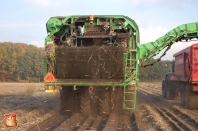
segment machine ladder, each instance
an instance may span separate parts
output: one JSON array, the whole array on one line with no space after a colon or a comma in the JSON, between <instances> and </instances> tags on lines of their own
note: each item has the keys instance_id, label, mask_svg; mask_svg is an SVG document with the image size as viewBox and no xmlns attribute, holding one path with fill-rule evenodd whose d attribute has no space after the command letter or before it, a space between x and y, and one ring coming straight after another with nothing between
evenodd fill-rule
<instances>
[{"instance_id":1,"label":"machine ladder","mask_svg":"<svg viewBox=\"0 0 198 131\"><path fill-rule=\"evenodd\" d=\"M137 78L138 64L137 49L133 49L125 53L124 64L125 65L124 70L125 74L124 76L124 80L126 84L124 86L124 97L123 108L129 110L135 110L136 106L136 93L138 77Z\"/></svg>"}]
</instances>

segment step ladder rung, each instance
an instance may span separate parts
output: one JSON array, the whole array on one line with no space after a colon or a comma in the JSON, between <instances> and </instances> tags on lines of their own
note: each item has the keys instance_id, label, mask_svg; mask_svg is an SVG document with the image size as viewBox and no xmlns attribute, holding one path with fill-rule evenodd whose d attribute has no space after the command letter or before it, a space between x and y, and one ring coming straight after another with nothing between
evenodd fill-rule
<instances>
[{"instance_id":1,"label":"step ladder rung","mask_svg":"<svg viewBox=\"0 0 198 131\"><path fill-rule=\"evenodd\" d=\"M130 81L131 79L135 79L135 77L129 77L125 78L127 80L125 81Z\"/></svg>"},{"instance_id":2,"label":"step ladder rung","mask_svg":"<svg viewBox=\"0 0 198 131\"><path fill-rule=\"evenodd\" d=\"M137 61L136 59L126 59L128 60Z\"/></svg>"},{"instance_id":3,"label":"step ladder rung","mask_svg":"<svg viewBox=\"0 0 198 131\"><path fill-rule=\"evenodd\" d=\"M131 69L137 69L135 68L124 68L128 70Z\"/></svg>"},{"instance_id":4,"label":"step ladder rung","mask_svg":"<svg viewBox=\"0 0 198 131\"><path fill-rule=\"evenodd\" d=\"M137 50L135 49L133 49L129 51L133 52L137 52Z\"/></svg>"},{"instance_id":5,"label":"step ladder rung","mask_svg":"<svg viewBox=\"0 0 198 131\"><path fill-rule=\"evenodd\" d=\"M131 94L135 94L134 90L133 92L126 92L126 91L123 93Z\"/></svg>"},{"instance_id":6,"label":"step ladder rung","mask_svg":"<svg viewBox=\"0 0 198 131\"><path fill-rule=\"evenodd\" d=\"M125 106L125 109L132 110L134 110L134 108L126 108Z\"/></svg>"},{"instance_id":7,"label":"step ladder rung","mask_svg":"<svg viewBox=\"0 0 198 131\"><path fill-rule=\"evenodd\" d=\"M134 100L126 100L124 101L134 102Z\"/></svg>"},{"instance_id":8,"label":"step ladder rung","mask_svg":"<svg viewBox=\"0 0 198 131\"><path fill-rule=\"evenodd\" d=\"M124 78L124 82L127 83L133 79L135 79L137 81L137 73L135 70L138 68L137 65L138 64L137 53L138 50L136 49L131 49L130 51L125 54L124 61L124 72L125 70ZM126 86L128 85L124 86L124 95L123 108L126 109L131 110L135 110L136 106L136 90L134 90L133 91L127 90ZM135 84L133 85L131 86L133 86L136 88L137 85ZM136 74L132 74L134 73L133 71L135 71L135 72Z\"/></svg>"}]
</instances>

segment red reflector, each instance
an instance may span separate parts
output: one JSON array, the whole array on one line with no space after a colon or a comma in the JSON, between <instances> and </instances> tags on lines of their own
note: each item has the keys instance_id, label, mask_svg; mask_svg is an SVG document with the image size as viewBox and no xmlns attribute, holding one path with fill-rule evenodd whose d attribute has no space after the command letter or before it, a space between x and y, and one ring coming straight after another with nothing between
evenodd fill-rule
<instances>
[{"instance_id":1,"label":"red reflector","mask_svg":"<svg viewBox=\"0 0 198 131\"><path fill-rule=\"evenodd\" d=\"M130 91L134 91L135 89L135 87L127 87L127 90Z\"/></svg>"},{"instance_id":2,"label":"red reflector","mask_svg":"<svg viewBox=\"0 0 198 131\"><path fill-rule=\"evenodd\" d=\"M198 91L198 86L193 86L193 91Z\"/></svg>"},{"instance_id":3,"label":"red reflector","mask_svg":"<svg viewBox=\"0 0 198 131\"><path fill-rule=\"evenodd\" d=\"M54 82L55 80L55 78L51 72L48 72L45 78L44 79L45 82Z\"/></svg>"},{"instance_id":4,"label":"red reflector","mask_svg":"<svg viewBox=\"0 0 198 131\"><path fill-rule=\"evenodd\" d=\"M49 86L44 86L45 90L49 89Z\"/></svg>"},{"instance_id":5,"label":"red reflector","mask_svg":"<svg viewBox=\"0 0 198 131\"><path fill-rule=\"evenodd\" d=\"M176 76L171 76L170 80L176 80Z\"/></svg>"},{"instance_id":6,"label":"red reflector","mask_svg":"<svg viewBox=\"0 0 198 131\"><path fill-rule=\"evenodd\" d=\"M45 90L55 89L55 87L53 86L45 86L45 88L44 86Z\"/></svg>"}]
</instances>

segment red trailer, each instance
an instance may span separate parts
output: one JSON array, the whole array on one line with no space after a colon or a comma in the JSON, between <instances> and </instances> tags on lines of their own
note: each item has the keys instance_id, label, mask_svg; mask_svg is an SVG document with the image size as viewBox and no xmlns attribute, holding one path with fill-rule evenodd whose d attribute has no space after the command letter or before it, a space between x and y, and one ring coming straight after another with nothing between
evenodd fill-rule
<instances>
[{"instance_id":1,"label":"red trailer","mask_svg":"<svg viewBox=\"0 0 198 131\"><path fill-rule=\"evenodd\" d=\"M198 109L198 43L196 44L194 44L184 49L173 55L175 58L174 70L177 81L178 80L180 87L180 97L182 106L183 106L189 109Z\"/></svg>"}]
</instances>

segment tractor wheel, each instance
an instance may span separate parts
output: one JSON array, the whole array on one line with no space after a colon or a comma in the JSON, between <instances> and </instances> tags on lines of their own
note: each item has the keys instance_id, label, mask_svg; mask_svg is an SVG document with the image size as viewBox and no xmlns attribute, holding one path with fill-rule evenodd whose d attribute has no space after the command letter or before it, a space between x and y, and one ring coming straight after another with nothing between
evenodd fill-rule
<instances>
[{"instance_id":1,"label":"tractor wheel","mask_svg":"<svg viewBox=\"0 0 198 131\"><path fill-rule=\"evenodd\" d=\"M186 84L182 83L180 89L180 98L181 106L184 107L185 107L185 85Z\"/></svg>"},{"instance_id":2,"label":"tractor wheel","mask_svg":"<svg viewBox=\"0 0 198 131\"><path fill-rule=\"evenodd\" d=\"M179 98L180 96L180 90L179 92L180 88L180 83L178 82L174 82L175 94L175 98Z\"/></svg>"},{"instance_id":3,"label":"tractor wheel","mask_svg":"<svg viewBox=\"0 0 198 131\"><path fill-rule=\"evenodd\" d=\"M108 115L110 113L109 102L109 93L108 89L107 89L103 87L103 89L102 87L99 94L101 95L99 96L100 98L98 102L99 102L99 115L104 116L104 115Z\"/></svg>"},{"instance_id":4,"label":"tractor wheel","mask_svg":"<svg viewBox=\"0 0 198 131\"><path fill-rule=\"evenodd\" d=\"M162 97L165 98L166 98L166 88L164 87L162 87Z\"/></svg>"},{"instance_id":5,"label":"tractor wheel","mask_svg":"<svg viewBox=\"0 0 198 131\"><path fill-rule=\"evenodd\" d=\"M186 93L185 98L185 107L188 109L193 109L191 110L198 109L198 102L197 104L198 98L198 94L192 91L191 89L192 85L191 84L187 84L185 87L185 95Z\"/></svg>"},{"instance_id":6,"label":"tractor wheel","mask_svg":"<svg viewBox=\"0 0 198 131\"><path fill-rule=\"evenodd\" d=\"M91 114L90 97L88 93L88 88L87 87L83 87L81 88L80 101L80 112L85 115L87 115L87 116Z\"/></svg>"},{"instance_id":7,"label":"tractor wheel","mask_svg":"<svg viewBox=\"0 0 198 131\"><path fill-rule=\"evenodd\" d=\"M166 87L166 98L170 100L171 100L175 99L177 95L176 90L176 88L174 82L170 82L168 85L168 87Z\"/></svg>"},{"instance_id":8,"label":"tractor wheel","mask_svg":"<svg viewBox=\"0 0 198 131\"><path fill-rule=\"evenodd\" d=\"M198 99L198 95L194 95L189 97L189 102L187 106L188 109L192 109L193 110L198 109L198 102L197 104Z\"/></svg>"}]
</instances>

